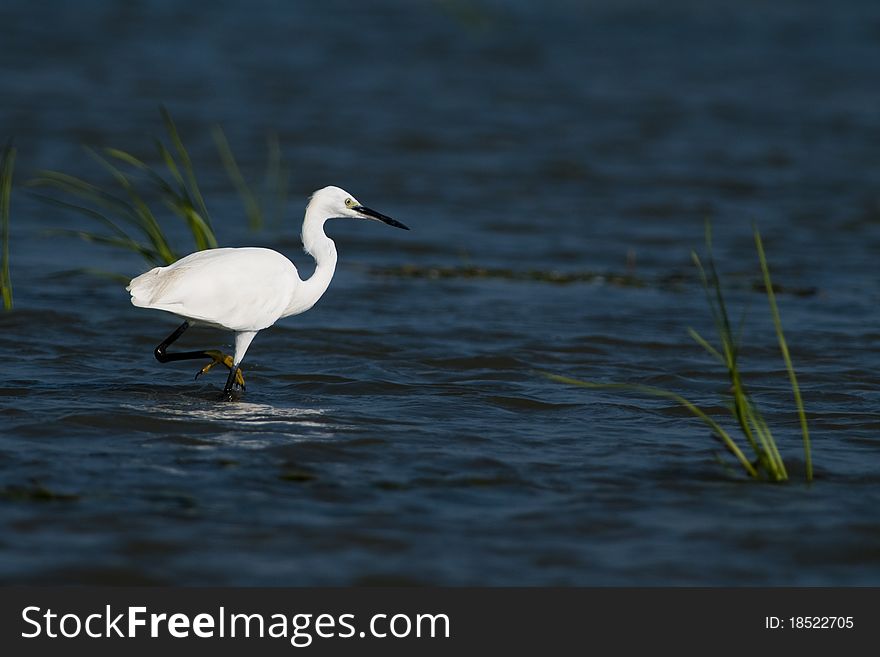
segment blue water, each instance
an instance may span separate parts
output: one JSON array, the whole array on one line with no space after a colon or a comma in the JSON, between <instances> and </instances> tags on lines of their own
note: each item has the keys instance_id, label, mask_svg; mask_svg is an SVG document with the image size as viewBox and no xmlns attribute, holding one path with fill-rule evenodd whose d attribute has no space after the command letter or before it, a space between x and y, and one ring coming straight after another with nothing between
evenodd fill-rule
<instances>
[{"instance_id":1,"label":"blue water","mask_svg":"<svg viewBox=\"0 0 880 657\"><path fill-rule=\"evenodd\" d=\"M156 2L5 2L0 9L0 136L14 136L18 152L10 250L16 308L0 317L0 580L6 583L592 585L880 585L880 400L877 254L880 249L880 8L875 3L567 2ZM82 215L38 201L24 183L45 168L111 184L81 145L120 147L148 158L163 129L158 105L170 109L190 150L222 245L268 245L289 255L305 275L312 269L297 236L306 199L315 188L334 183L412 228L410 233L354 222L329 223L341 260L331 288L315 308L259 334L244 360L247 391L237 404L216 402L225 374L191 378L201 363L158 364L151 351L179 322L172 316L131 307L123 283L90 270L132 277L151 266L135 254L49 233L55 229L101 229ZM700 422L666 400L568 387L541 377L541 370L606 382L646 383L673 389L706 408L729 429L725 372L687 336L688 326L710 336L714 328L689 253L702 249L705 219L712 220L716 258L735 318L745 309L743 368L792 473L787 485L749 481ZM222 124L244 173L258 180L265 166L267 134L277 134L291 173L284 219L252 232L213 147L211 125ZM816 478L807 486L798 422L760 281L751 223L762 230L810 422ZM228 347L230 335L193 328L179 343L186 349ZM182 253L193 248L168 212L160 215ZM553 274L580 277L579 283L548 283Z\"/></svg>"}]
</instances>

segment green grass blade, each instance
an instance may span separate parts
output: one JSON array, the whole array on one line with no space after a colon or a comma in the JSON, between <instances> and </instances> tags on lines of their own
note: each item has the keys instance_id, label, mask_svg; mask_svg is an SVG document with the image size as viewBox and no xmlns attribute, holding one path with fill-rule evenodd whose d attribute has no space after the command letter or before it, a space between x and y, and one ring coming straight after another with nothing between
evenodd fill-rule
<instances>
[{"instance_id":1,"label":"green grass blade","mask_svg":"<svg viewBox=\"0 0 880 657\"><path fill-rule=\"evenodd\" d=\"M165 264L170 264L176 261L178 257L171 248L155 217L149 207L132 182L124 172L92 149L87 149L90 155L110 173L121 187L126 191L138 225L153 246L154 250L160 255Z\"/></svg>"},{"instance_id":2,"label":"green grass blade","mask_svg":"<svg viewBox=\"0 0 880 657\"><path fill-rule=\"evenodd\" d=\"M189 205L187 215L187 220L190 226L195 228L194 233L197 248L200 250L218 248L218 243L212 229L205 219Z\"/></svg>"},{"instance_id":3,"label":"green grass blade","mask_svg":"<svg viewBox=\"0 0 880 657\"><path fill-rule=\"evenodd\" d=\"M251 230L260 230L264 224L263 213L259 201L245 180L232 152L225 134L220 126L216 125L212 128L212 133L219 156L227 175L238 193L243 205Z\"/></svg>"},{"instance_id":4,"label":"green grass blade","mask_svg":"<svg viewBox=\"0 0 880 657\"><path fill-rule=\"evenodd\" d=\"M576 386L595 389L622 390L642 393L672 400L686 409L705 423L722 441L731 453L735 456L742 466L751 477L757 477L757 472L727 431L701 409L681 395L661 388L638 384L604 383L595 383L549 373L542 373L548 378L558 382Z\"/></svg>"},{"instance_id":5,"label":"green grass blade","mask_svg":"<svg viewBox=\"0 0 880 657\"><path fill-rule=\"evenodd\" d=\"M175 161L173 156L167 148L158 138L156 141L156 146L162 160L167 170L178 185L180 190L185 193L186 191L186 184Z\"/></svg>"},{"instance_id":6,"label":"green grass blade","mask_svg":"<svg viewBox=\"0 0 880 657\"><path fill-rule=\"evenodd\" d=\"M13 173L16 150L10 141L4 148L0 157L0 244L2 244L2 256L0 264L0 293L2 297L4 310L11 310L13 306L13 292L10 271L9 241L10 237L10 213Z\"/></svg>"},{"instance_id":7,"label":"green grass blade","mask_svg":"<svg viewBox=\"0 0 880 657\"><path fill-rule=\"evenodd\" d=\"M29 187L48 187L77 197L101 207L130 221L134 219L133 211L130 205L122 199L83 180L70 175L54 171L45 170L38 173L37 177L26 182Z\"/></svg>"},{"instance_id":8,"label":"green grass blade","mask_svg":"<svg viewBox=\"0 0 880 657\"><path fill-rule=\"evenodd\" d=\"M711 278L707 272L698 254L692 251L692 259L698 270L698 274L702 285L711 316L720 340L722 354L722 362L730 369L731 364L735 362L736 353L730 349L731 345L725 329L724 314L718 306L719 302L723 304L723 295L713 293L713 289L719 290L720 286L719 280L712 260L709 261ZM711 232L708 223L706 229L706 245L711 249Z\"/></svg>"},{"instance_id":9,"label":"green grass blade","mask_svg":"<svg viewBox=\"0 0 880 657\"><path fill-rule=\"evenodd\" d=\"M189 228L194 240L195 246L197 250L202 250L216 248L218 244L212 230L193 207L189 199L172 194L165 197L164 200L166 206L183 219Z\"/></svg>"},{"instance_id":10,"label":"green grass blade","mask_svg":"<svg viewBox=\"0 0 880 657\"><path fill-rule=\"evenodd\" d=\"M151 262L170 264L178 258L159 222L151 206L160 201L185 222L198 250L216 248L218 244L210 220L205 202L200 190L192 162L170 113L162 106L161 112L170 145L166 147L161 140L156 140L161 164L154 166L126 151L115 148L104 148L99 152L86 148L87 153L112 177L114 194L74 176L52 171L44 171L28 184L38 187L47 187L74 198L72 202L46 195L37 198L84 215L100 223L111 232L108 236L84 231L74 231L82 238L136 251Z\"/></svg>"},{"instance_id":11,"label":"green grass blade","mask_svg":"<svg viewBox=\"0 0 880 657\"><path fill-rule=\"evenodd\" d=\"M277 134L271 134L267 139L267 145L266 196L270 199L271 215L271 221L273 225L279 225L282 218L287 196L287 188L289 180L289 170L283 165L280 141Z\"/></svg>"},{"instance_id":12,"label":"green grass blade","mask_svg":"<svg viewBox=\"0 0 880 657\"><path fill-rule=\"evenodd\" d=\"M748 420L749 412L748 414L749 403L747 395L741 384L738 372L737 371L733 377L732 389L733 399L733 413L747 441L750 445L755 453L759 457L766 452L766 446L762 446L755 436Z\"/></svg>"},{"instance_id":13,"label":"green grass blade","mask_svg":"<svg viewBox=\"0 0 880 657\"><path fill-rule=\"evenodd\" d=\"M186 181L188 194L194 199L194 205L205 222L210 225L210 217L203 197L200 191L195 174L190 156L183 143L176 126L168 110L163 105L160 109L167 132L180 161Z\"/></svg>"},{"instance_id":14,"label":"green grass blade","mask_svg":"<svg viewBox=\"0 0 880 657\"><path fill-rule=\"evenodd\" d=\"M127 232L113 220L97 210L59 199L48 195L34 194L33 196L41 201L64 209L68 209L93 219L106 226L119 237L133 240Z\"/></svg>"},{"instance_id":15,"label":"green grass blade","mask_svg":"<svg viewBox=\"0 0 880 657\"><path fill-rule=\"evenodd\" d=\"M720 340L728 361L728 367L735 369L738 352L737 343L734 338L723 292L711 250L711 239L707 236L709 279L714 296L713 308Z\"/></svg>"},{"instance_id":16,"label":"green grass blade","mask_svg":"<svg viewBox=\"0 0 880 657\"><path fill-rule=\"evenodd\" d=\"M157 148L165 166L172 178L178 185L177 189L167 182L159 172L130 155L135 165L139 165L150 180L160 193L167 206L184 219L192 235L197 249L201 250L217 247L217 240L211 227L198 213L195 209L184 181L173 157L161 141L157 141ZM121 152L123 156L127 156L125 152Z\"/></svg>"},{"instance_id":17,"label":"green grass blade","mask_svg":"<svg viewBox=\"0 0 880 657\"><path fill-rule=\"evenodd\" d=\"M129 284L131 277L127 275L111 272L97 268L87 267L72 269L70 273L80 274L107 279L117 284L125 286Z\"/></svg>"},{"instance_id":18,"label":"green grass blade","mask_svg":"<svg viewBox=\"0 0 880 657\"><path fill-rule=\"evenodd\" d=\"M741 339L746 316L745 310L734 332L712 253L712 238L711 227L707 222L705 239L707 251L706 266L695 251L692 255L720 341L720 347L714 346L694 329L689 328L688 332L697 344L726 367L730 383L731 402L728 406L745 438L754 452L756 461L750 462L729 434L713 419L702 410L679 394L663 389L640 384L596 383L550 374L544 375L558 382L589 388L638 392L671 400L683 407L706 424L736 458L750 476L755 477L762 473L771 481L788 481L788 473L770 428L745 386L739 363ZM811 482L813 475L809 436L803 403L788 348L783 334L780 316L766 258L759 233L755 227L755 239L776 332L794 394L803 434L806 462L807 480Z\"/></svg>"},{"instance_id":19,"label":"green grass blade","mask_svg":"<svg viewBox=\"0 0 880 657\"><path fill-rule=\"evenodd\" d=\"M190 156L183 143L173 119L165 107L160 107L168 136L180 162L179 167L174 156L161 142L157 141L158 149L167 169L179 186L179 190L175 191L169 185L161 183L167 204L185 221L193 237L195 245L198 250L213 248L218 246L205 202L200 190Z\"/></svg>"},{"instance_id":20,"label":"green grass blade","mask_svg":"<svg viewBox=\"0 0 880 657\"><path fill-rule=\"evenodd\" d=\"M723 355L694 329L689 327L688 332L691 337L711 355L721 362L721 364L725 364L725 360Z\"/></svg>"},{"instance_id":21,"label":"green grass blade","mask_svg":"<svg viewBox=\"0 0 880 657\"><path fill-rule=\"evenodd\" d=\"M51 230L51 234L72 236L90 242L111 246L124 248L138 253L151 263L161 266L167 264L161 254L150 248L134 240L103 235L86 231L63 229Z\"/></svg>"},{"instance_id":22,"label":"green grass blade","mask_svg":"<svg viewBox=\"0 0 880 657\"><path fill-rule=\"evenodd\" d=\"M723 352L723 359L726 364L733 394L734 408L734 415L744 435L761 463L763 463L771 479L778 481L787 479L787 473L776 444L766 423L757 411L744 385L739 365L740 343L745 314L734 332L712 252L712 238L711 227L707 222L706 229L706 240L708 271L704 269L698 257L695 258L713 315Z\"/></svg>"},{"instance_id":23,"label":"green grass blade","mask_svg":"<svg viewBox=\"0 0 880 657\"><path fill-rule=\"evenodd\" d=\"M788 479L788 474L781 456L768 424L758 410L754 403L753 404L750 399L747 407L748 419L760 441L764 448L763 455L767 463L767 470L772 479L776 481L783 481Z\"/></svg>"},{"instance_id":24,"label":"green grass blade","mask_svg":"<svg viewBox=\"0 0 880 657\"><path fill-rule=\"evenodd\" d=\"M756 443L755 453L759 463L771 480L779 481L785 478L781 475L785 467L780 468L780 462L777 458L777 453L769 429L763 419L757 412L751 400L747 398L742 404L738 411L741 417L741 427L744 433L748 431L752 441Z\"/></svg>"},{"instance_id":25,"label":"green grass blade","mask_svg":"<svg viewBox=\"0 0 880 657\"><path fill-rule=\"evenodd\" d=\"M148 165L138 158L128 152L113 148L104 148L103 150L108 156L118 160L136 168L144 170L148 170L149 169Z\"/></svg>"},{"instance_id":26,"label":"green grass blade","mask_svg":"<svg viewBox=\"0 0 880 657\"><path fill-rule=\"evenodd\" d=\"M761 237L757 227L754 228L754 235L768 300L776 333L794 396L802 433L805 457L806 479L811 482L813 478L813 472L811 452L811 445L807 421L803 402L787 344L783 332L780 313L778 308L767 261Z\"/></svg>"},{"instance_id":27,"label":"green grass blade","mask_svg":"<svg viewBox=\"0 0 880 657\"><path fill-rule=\"evenodd\" d=\"M33 194L37 199L56 206L74 211L97 221L112 231L122 242L126 241L139 246L131 249L141 254L158 252L164 238L158 225L149 221L151 214L147 213L145 222L143 207L139 208L72 176L48 171L42 172L41 177L29 181L30 186L51 187L104 209L113 216L123 220L138 230L150 242L156 245L157 249L146 248L135 240L128 232L106 213L87 206L62 200L49 195ZM159 264L169 264L173 255L167 248L163 248L161 259L147 258L149 262ZM123 174L123 179L128 182ZM73 233L79 235L77 231Z\"/></svg>"}]
</instances>

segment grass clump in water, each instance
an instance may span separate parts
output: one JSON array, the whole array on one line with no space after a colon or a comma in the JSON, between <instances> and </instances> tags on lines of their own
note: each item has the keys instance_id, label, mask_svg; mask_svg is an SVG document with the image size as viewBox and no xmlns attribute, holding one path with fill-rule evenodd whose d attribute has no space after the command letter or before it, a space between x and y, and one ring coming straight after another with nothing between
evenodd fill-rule
<instances>
[{"instance_id":1,"label":"grass clump in water","mask_svg":"<svg viewBox=\"0 0 880 657\"><path fill-rule=\"evenodd\" d=\"M41 199L64 209L75 211L99 222L106 230L102 232L62 230L58 232L76 236L91 242L122 248L138 253L151 265L168 265L178 260L181 254L173 247L158 218L160 214L150 205L157 200L185 223L196 250L216 248L218 244L209 212L199 185L191 157L169 112L163 106L161 110L167 142L157 138L156 146L160 164L153 166L128 152L117 148L87 149L88 154L109 173L114 183L113 188L105 189L72 175L56 171L43 171L30 182L31 186L50 188L68 198L42 195ZM251 228L262 228L266 205L245 182L221 129L216 127L214 135L221 161L244 204ZM267 167L267 188L271 186L275 212L280 213L286 188L287 172L281 162L280 149L276 141L270 141L269 163Z\"/></svg>"},{"instance_id":2,"label":"grass clump in water","mask_svg":"<svg viewBox=\"0 0 880 657\"><path fill-rule=\"evenodd\" d=\"M11 310L13 306L13 293L10 273L9 252L10 226L10 208L13 172L16 150L10 141L0 154L0 245L2 245L2 256L0 256L0 296L5 310Z\"/></svg>"},{"instance_id":3,"label":"grass clump in water","mask_svg":"<svg viewBox=\"0 0 880 657\"><path fill-rule=\"evenodd\" d=\"M391 276L399 278L446 279L494 279L512 281L537 282L565 285L575 283L606 283L623 287L644 287L646 282L632 275L591 272L563 272L551 270L515 270L507 268L490 268L472 265L454 266L423 266L407 265L371 269L372 273L382 276Z\"/></svg>"},{"instance_id":4,"label":"grass clump in water","mask_svg":"<svg viewBox=\"0 0 880 657\"><path fill-rule=\"evenodd\" d=\"M77 200L69 201L50 196L40 196L43 200L63 208L76 211L97 221L108 229L107 233L84 231L59 231L93 242L127 249L138 253L153 265L166 265L174 262L180 257L172 247L147 199L151 194L159 197L164 205L185 221L197 249L215 248L217 244L206 205L200 191L190 156L168 111L161 108L170 147L157 138L156 144L163 168L153 167L126 151L106 147L99 152L89 148L86 152L110 174L115 183L115 190L108 191L75 176L55 171L43 171L28 184L33 186L50 187ZM146 186L148 193L141 192Z\"/></svg>"},{"instance_id":5,"label":"grass clump in water","mask_svg":"<svg viewBox=\"0 0 880 657\"><path fill-rule=\"evenodd\" d=\"M672 391L647 385L591 382L552 374L546 376L556 381L588 388L636 392L668 399L680 405L704 422L752 478L764 478L777 482L789 480L788 473L770 429L745 385L739 365L740 343L740 331L732 326L712 254L711 228L707 222L706 231L707 263L705 267L696 252L692 253L715 325L718 339L718 346L714 346L694 329L689 329L689 333L697 343L726 368L730 382L731 401L729 407L746 443L742 448L731 434L704 411L682 396ZM765 288L777 338L789 378L800 423L805 457L805 478L812 482L813 474L810 439L803 403L782 325L767 261L759 231L755 227L754 236ZM750 461L743 449L750 449L754 456Z\"/></svg>"}]
</instances>

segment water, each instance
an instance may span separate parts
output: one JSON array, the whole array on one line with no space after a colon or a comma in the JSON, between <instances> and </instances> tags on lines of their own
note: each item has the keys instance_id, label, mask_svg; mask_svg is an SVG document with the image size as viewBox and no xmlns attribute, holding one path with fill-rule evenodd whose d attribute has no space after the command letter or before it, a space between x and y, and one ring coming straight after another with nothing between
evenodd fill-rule
<instances>
[{"instance_id":1,"label":"water","mask_svg":"<svg viewBox=\"0 0 880 657\"><path fill-rule=\"evenodd\" d=\"M132 308L120 283L83 272L86 267L132 276L148 268L136 255L45 233L50 229L95 226L16 189L11 242L16 311L0 314L0 579L7 583L283 584L852 585L880 584L878 249L880 245L880 9L873 3L664 3L468 2L156 3L4 3L0 13L0 124L19 146L18 182L44 167L99 177L78 144L113 145L146 155L162 129L157 105L169 106L195 159L222 243L272 245L311 272L297 238L305 198L314 188L335 183L414 229L409 233L353 222L329 224L342 260L330 290L314 309L259 334L245 361L248 390L241 403L215 402L226 375L215 372L193 382L196 362L159 365L151 349L177 325L173 317ZM715 412L722 412L725 376L685 333L713 330L690 260L707 216L713 219L717 257L736 315L746 306L744 367L794 476L787 486L747 482L698 421L664 400L565 387L536 374L539 369L601 381L642 382L674 389ZM277 131L293 173L285 221L253 234L212 150L210 124L222 123L244 170L253 177L264 167L266 133ZM763 295L752 290L759 276L750 230L755 220L763 231L787 333L811 420L817 481L806 486L797 420ZM229 335L192 329L181 348L228 346ZM403 266L462 274L469 267L500 271L494 276L403 276ZM565 285L509 275L529 272L600 275ZM628 274L640 285L614 283Z\"/></svg>"}]
</instances>

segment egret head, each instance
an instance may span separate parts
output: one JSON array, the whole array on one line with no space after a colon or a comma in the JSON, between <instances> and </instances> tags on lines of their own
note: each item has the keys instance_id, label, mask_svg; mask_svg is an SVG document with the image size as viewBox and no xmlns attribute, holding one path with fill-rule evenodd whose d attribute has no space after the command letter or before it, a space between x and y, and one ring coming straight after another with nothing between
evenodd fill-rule
<instances>
[{"instance_id":1,"label":"egret head","mask_svg":"<svg viewBox=\"0 0 880 657\"><path fill-rule=\"evenodd\" d=\"M381 222L394 227L409 230L406 225L361 204L355 197L339 187L329 186L318 190L311 197L310 205L317 205L324 211L326 218L344 218L367 219Z\"/></svg>"}]
</instances>

